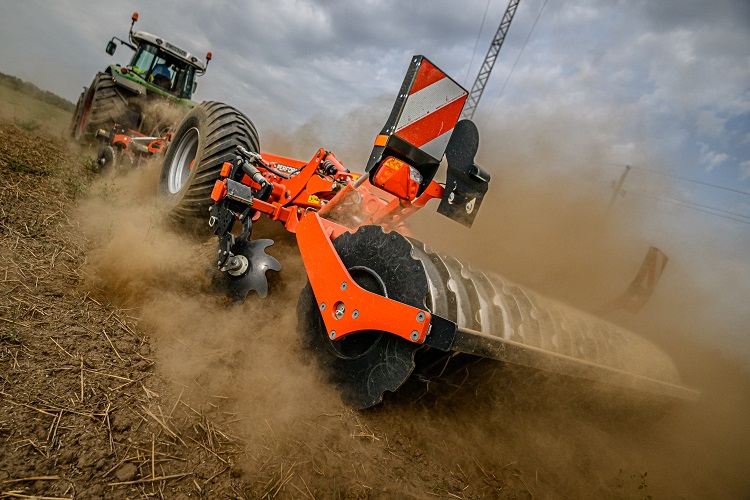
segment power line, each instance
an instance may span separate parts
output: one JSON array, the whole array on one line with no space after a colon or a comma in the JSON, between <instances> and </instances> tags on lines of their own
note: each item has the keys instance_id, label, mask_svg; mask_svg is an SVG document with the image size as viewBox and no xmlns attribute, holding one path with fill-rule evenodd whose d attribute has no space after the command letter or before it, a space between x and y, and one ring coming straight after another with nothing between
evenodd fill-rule
<instances>
[{"instance_id":1,"label":"power line","mask_svg":"<svg viewBox=\"0 0 750 500\"><path fill-rule=\"evenodd\" d=\"M548 0L544 0L544 2L537 15L527 36L505 81L500 91L493 104L487 117L484 121L485 126L487 121L492 114L496 105L505 89L510 78L513 73L528 42L537 24L546 5Z\"/></svg>"},{"instance_id":2,"label":"power line","mask_svg":"<svg viewBox=\"0 0 750 500\"><path fill-rule=\"evenodd\" d=\"M712 207L695 203L691 203L685 201L638 191L625 190L623 193L631 193L671 203L689 209L722 218L743 224L750 225L750 217L726 211ZM725 215L721 215L721 213L729 214L746 219L746 220Z\"/></svg>"},{"instance_id":3,"label":"power line","mask_svg":"<svg viewBox=\"0 0 750 500\"><path fill-rule=\"evenodd\" d=\"M465 84L468 84L468 80L471 68L476 52L487 14L491 1L492 0L488 0L483 16L480 27L472 54L471 60L469 65L467 69L467 73L464 80Z\"/></svg>"},{"instance_id":4,"label":"power line","mask_svg":"<svg viewBox=\"0 0 750 500\"><path fill-rule=\"evenodd\" d=\"M677 202L692 206L701 208L711 210L733 216L745 218L750 222L750 216L748 216L725 210L695 202L691 201L678 199L664 196L660 196L660 198L665 200Z\"/></svg>"},{"instance_id":5,"label":"power line","mask_svg":"<svg viewBox=\"0 0 750 500\"><path fill-rule=\"evenodd\" d=\"M750 192L735 189L724 186L714 184L685 177L673 174L671 174L636 166L620 164L611 164L611 165L627 167L645 172L672 178L703 185L715 188L733 192L746 195L750 195Z\"/></svg>"}]
</instances>

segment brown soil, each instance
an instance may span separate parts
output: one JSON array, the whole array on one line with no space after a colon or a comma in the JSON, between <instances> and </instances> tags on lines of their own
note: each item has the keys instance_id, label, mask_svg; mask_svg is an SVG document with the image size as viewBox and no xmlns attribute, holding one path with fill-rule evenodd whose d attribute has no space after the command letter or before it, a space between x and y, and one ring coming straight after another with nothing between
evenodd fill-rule
<instances>
[{"instance_id":1,"label":"brown soil","mask_svg":"<svg viewBox=\"0 0 750 500\"><path fill-rule=\"evenodd\" d=\"M429 494L478 497L500 489L523 497L526 490L512 459L503 470L475 462L446 469L426 456L406 430L372 427L369 417L343 407L332 397L328 411L291 424L299 429L288 432L267 419L250 435L242 422L248 418L236 409L245 405L206 393L196 379L193 387L181 387L178 381L166 380L155 367L160 358L136 313L112 302L90 283L88 253L96 250L80 228L93 183L101 196L102 182L94 172L92 158L77 150L71 152L62 141L4 122L0 124L0 222L2 228L0 298L0 498L129 498L141 496L217 498L316 497L364 498L374 496L422 497ZM294 403L304 406L309 402L302 399Z\"/></svg>"},{"instance_id":2,"label":"brown soil","mask_svg":"<svg viewBox=\"0 0 750 500\"><path fill-rule=\"evenodd\" d=\"M293 244L282 237L273 249L286 268L272 285L271 299L232 306L211 290L204 271L213 244L189 239L169 229L153 196L158 164L108 178L92 172L90 156L43 132L31 132L5 121L0 126L0 498L515 498L678 498L741 497L750 491L747 423L743 423L750 393L747 374L714 354L697 363L716 380L733 384L733 395L712 391L702 404L627 409L560 394L559 387L528 373L489 367L477 383L442 387L436 394L453 396L414 398L420 387L410 387L373 411L357 412L342 405L295 343L295 301L304 279Z\"/></svg>"}]
</instances>

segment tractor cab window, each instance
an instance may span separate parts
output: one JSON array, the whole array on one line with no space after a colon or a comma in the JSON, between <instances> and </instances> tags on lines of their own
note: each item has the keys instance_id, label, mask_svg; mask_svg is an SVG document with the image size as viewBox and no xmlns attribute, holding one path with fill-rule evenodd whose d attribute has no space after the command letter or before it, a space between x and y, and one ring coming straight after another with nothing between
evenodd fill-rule
<instances>
[{"instance_id":1,"label":"tractor cab window","mask_svg":"<svg viewBox=\"0 0 750 500\"><path fill-rule=\"evenodd\" d=\"M180 96L186 98L191 98L195 79L195 67L187 65L185 65L180 72L176 83L176 87L180 92Z\"/></svg>"},{"instance_id":2,"label":"tractor cab window","mask_svg":"<svg viewBox=\"0 0 750 500\"><path fill-rule=\"evenodd\" d=\"M146 43L142 43L133 58L131 65L132 70L146 81L174 95L185 98L191 98L193 86L195 78L195 67L192 66L154 45Z\"/></svg>"},{"instance_id":3,"label":"tractor cab window","mask_svg":"<svg viewBox=\"0 0 750 500\"><path fill-rule=\"evenodd\" d=\"M156 58L148 76L148 81L160 88L167 91L172 92L174 88L172 88L177 71L174 64L170 63L162 57L159 57L165 54L159 54Z\"/></svg>"},{"instance_id":4,"label":"tractor cab window","mask_svg":"<svg viewBox=\"0 0 750 500\"><path fill-rule=\"evenodd\" d=\"M179 97L190 98L192 93L193 82L195 77L195 68L180 60L166 53L160 52L157 56L148 78L151 83Z\"/></svg>"},{"instance_id":5,"label":"tractor cab window","mask_svg":"<svg viewBox=\"0 0 750 500\"><path fill-rule=\"evenodd\" d=\"M147 43L141 43L133 57L130 65L133 72L143 77L150 71L159 48L155 46Z\"/></svg>"}]
</instances>

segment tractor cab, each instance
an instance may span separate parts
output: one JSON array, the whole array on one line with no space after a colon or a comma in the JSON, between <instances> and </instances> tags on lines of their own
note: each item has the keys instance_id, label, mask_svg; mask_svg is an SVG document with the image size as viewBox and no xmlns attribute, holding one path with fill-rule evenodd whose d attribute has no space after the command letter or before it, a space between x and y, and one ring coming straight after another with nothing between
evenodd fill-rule
<instances>
[{"instance_id":1,"label":"tractor cab","mask_svg":"<svg viewBox=\"0 0 750 500\"><path fill-rule=\"evenodd\" d=\"M206 63L182 49L153 35L143 32L136 32L131 36L137 47L127 69L147 82L177 97L190 99L196 87L196 76L205 73Z\"/></svg>"},{"instance_id":2,"label":"tractor cab","mask_svg":"<svg viewBox=\"0 0 750 500\"><path fill-rule=\"evenodd\" d=\"M197 88L196 77L205 74L207 66L212 56L211 52L207 53L205 62L188 52L159 37L149 33L140 31L134 32L133 27L138 18L137 12L132 15L132 21L129 33L129 42L113 37L109 42L105 51L110 55L114 55L117 47L116 41L134 51L134 55L126 68L121 68L121 73L127 78L141 85L145 82L162 92L179 99L190 99Z\"/></svg>"}]
</instances>

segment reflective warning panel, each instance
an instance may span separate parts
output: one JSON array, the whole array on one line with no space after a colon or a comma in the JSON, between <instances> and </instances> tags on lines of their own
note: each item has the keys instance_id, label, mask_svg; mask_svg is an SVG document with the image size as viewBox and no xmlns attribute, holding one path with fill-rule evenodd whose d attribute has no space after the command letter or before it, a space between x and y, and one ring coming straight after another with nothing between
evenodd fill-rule
<instances>
[{"instance_id":1,"label":"reflective warning panel","mask_svg":"<svg viewBox=\"0 0 750 500\"><path fill-rule=\"evenodd\" d=\"M602 312L610 312L617 309L622 309L634 314L639 312L646 304L654 292L663 273L667 265L669 258L659 248L651 246L648 250L636 276L622 295L602 307Z\"/></svg>"},{"instance_id":2,"label":"reflective warning panel","mask_svg":"<svg viewBox=\"0 0 750 500\"><path fill-rule=\"evenodd\" d=\"M438 161L442 158L452 131L460 115L469 93L426 59L422 58L412 86L409 92L395 130L395 134L422 150Z\"/></svg>"},{"instance_id":3,"label":"reflective warning panel","mask_svg":"<svg viewBox=\"0 0 750 500\"><path fill-rule=\"evenodd\" d=\"M379 136L375 139L375 147L367 167L368 171L383 158L386 151L407 160L418 169L426 168L429 172L442 159L447 145L468 96L468 92L422 55L413 57L390 116Z\"/></svg>"}]
</instances>

